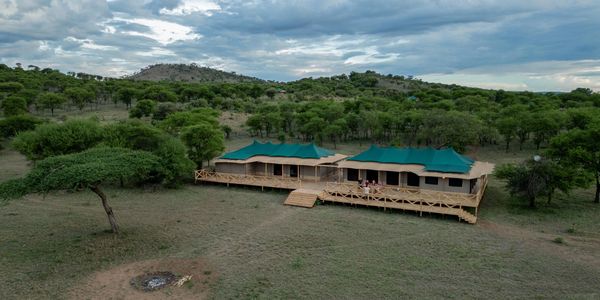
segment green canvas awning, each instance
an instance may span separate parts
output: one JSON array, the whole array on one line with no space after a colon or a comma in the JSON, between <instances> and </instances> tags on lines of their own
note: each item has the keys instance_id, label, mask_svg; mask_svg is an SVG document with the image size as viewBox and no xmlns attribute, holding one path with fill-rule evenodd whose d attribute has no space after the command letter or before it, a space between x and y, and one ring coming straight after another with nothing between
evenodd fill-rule
<instances>
[{"instance_id":1,"label":"green canvas awning","mask_svg":"<svg viewBox=\"0 0 600 300\"><path fill-rule=\"evenodd\" d=\"M351 161L374 162L400 164L414 164L423 165L425 171L451 173L468 173L475 161L458 153L450 148L441 150L430 148L410 148L378 147L373 145L367 150L347 160Z\"/></svg>"},{"instance_id":2,"label":"green canvas awning","mask_svg":"<svg viewBox=\"0 0 600 300\"><path fill-rule=\"evenodd\" d=\"M270 142L262 143L255 141L251 144L236 151L229 152L222 156L221 159L241 160L245 160L254 156L285 157L290 157L310 159L317 159L335 155L335 153L326 149L318 147L313 144L273 144Z\"/></svg>"}]
</instances>

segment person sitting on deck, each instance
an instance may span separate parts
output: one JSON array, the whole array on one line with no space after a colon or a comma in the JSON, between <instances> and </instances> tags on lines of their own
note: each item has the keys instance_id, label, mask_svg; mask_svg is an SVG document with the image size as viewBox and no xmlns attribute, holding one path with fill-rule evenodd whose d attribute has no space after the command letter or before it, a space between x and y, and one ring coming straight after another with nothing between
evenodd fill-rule
<instances>
[{"instance_id":1,"label":"person sitting on deck","mask_svg":"<svg viewBox=\"0 0 600 300\"><path fill-rule=\"evenodd\" d=\"M373 192L374 194L379 192L380 190L380 185L374 180L373 180L371 185L373 189Z\"/></svg>"}]
</instances>

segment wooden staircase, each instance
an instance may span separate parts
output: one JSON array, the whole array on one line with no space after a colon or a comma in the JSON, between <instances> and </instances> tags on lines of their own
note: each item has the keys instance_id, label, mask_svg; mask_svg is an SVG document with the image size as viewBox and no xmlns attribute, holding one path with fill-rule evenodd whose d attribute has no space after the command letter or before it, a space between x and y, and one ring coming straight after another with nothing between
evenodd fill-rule
<instances>
[{"instance_id":1,"label":"wooden staircase","mask_svg":"<svg viewBox=\"0 0 600 300\"><path fill-rule=\"evenodd\" d=\"M475 224L477 220L477 217L474 215L462 209L460 209L457 215L458 215L459 218L465 221L470 224Z\"/></svg>"},{"instance_id":2,"label":"wooden staircase","mask_svg":"<svg viewBox=\"0 0 600 300\"><path fill-rule=\"evenodd\" d=\"M314 206L317 199L321 192L317 190L301 189L296 189L290 193L284 204L287 205L311 208Z\"/></svg>"}]
</instances>

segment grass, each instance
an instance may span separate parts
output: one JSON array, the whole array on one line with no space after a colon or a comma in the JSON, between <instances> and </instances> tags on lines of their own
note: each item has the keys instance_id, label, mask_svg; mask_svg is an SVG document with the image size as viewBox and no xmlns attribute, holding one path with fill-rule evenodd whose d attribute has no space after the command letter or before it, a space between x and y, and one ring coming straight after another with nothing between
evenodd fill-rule
<instances>
[{"instance_id":1,"label":"grass","mask_svg":"<svg viewBox=\"0 0 600 300\"><path fill-rule=\"evenodd\" d=\"M106 189L123 233L117 236L108 233L109 226L97 196L87 191L75 193L57 192L46 195L31 195L0 207L0 283L0 299L60 299L96 272L139 260L169 258L204 258L210 266L206 274L217 279L211 282L210 297L218 299L243 298L492 298L598 298L597 280L600 276L600 206L592 204L592 190L579 190L569 196L559 195L550 206L540 202L539 210L530 210L521 202L510 199L502 187L502 183L492 178L481 208L477 225L460 224L455 218L388 211L327 204L310 209L282 206L288 192L212 185L187 185L179 189L150 192L134 189ZM8 149L0 152L0 181L12 178L27 172L26 160ZM535 152L528 150L506 154L500 146L472 150L479 159L495 162L517 161ZM227 143L230 149L245 144L251 138L241 133ZM352 154L367 146L355 144L339 145L340 152ZM192 281L186 284L189 289L202 283Z\"/></svg>"},{"instance_id":2,"label":"grass","mask_svg":"<svg viewBox=\"0 0 600 300\"><path fill-rule=\"evenodd\" d=\"M598 296L595 281L600 275L599 263L591 264L582 257L582 253L598 262L598 235L586 241L583 247L579 241L559 251L560 245L548 242L561 233L548 228L546 242L537 243L537 236L515 236L510 232L491 230L483 225L469 226L452 218L434 217L420 217L410 213L386 213L373 209L359 209L337 205L322 205L312 209L295 208L281 205L287 193L277 191L261 192L256 189L203 185L150 193L137 190L110 189L111 202L123 231L118 237L107 233L108 224L96 196L89 192L49 194L45 197L32 195L2 207L0 235L4 241L0 244L0 280L5 283L0 292L0 298L62 298L67 290L91 273L136 260L172 257L205 257L218 277L210 295L215 298L380 298L417 297L431 298L454 297L500 298L537 296L558 298L577 295ZM508 222L501 225L511 228L515 224Z\"/></svg>"}]
</instances>

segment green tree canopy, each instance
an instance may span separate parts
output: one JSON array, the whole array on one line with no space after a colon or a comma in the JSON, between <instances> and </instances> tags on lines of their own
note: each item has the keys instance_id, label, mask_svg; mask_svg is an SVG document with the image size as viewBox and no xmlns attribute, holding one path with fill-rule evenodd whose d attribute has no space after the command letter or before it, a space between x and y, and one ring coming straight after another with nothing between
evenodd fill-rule
<instances>
[{"instance_id":1,"label":"green tree canopy","mask_svg":"<svg viewBox=\"0 0 600 300\"><path fill-rule=\"evenodd\" d=\"M12 144L15 149L24 155L30 160L37 161L47 157L78 152L88 149L100 143L103 139L103 132L98 122L90 120L72 119L61 124L55 123L42 124L32 131L21 132L14 139Z\"/></svg>"},{"instance_id":2,"label":"green tree canopy","mask_svg":"<svg viewBox=\"0 0 600 300\"><path fill-rule=\"evenodd\" d=\"M594 201L596 203L600 203L600 119L596 119L595 121L591 122L587 128L582 129L576 128L563 133L553 138L550 143L549 154L559 160L560 163L572 168L578 167L590 173L595 178L596 190Z\"/></svg>"},{"instance_id":3,"label":"green tree canopy","mask_svg":"<svg viewBox=\"0 0 600 300\"><path fill-rule=\"evenodd\" d=\"M207 124L214 127L219 127L219 124L217 118L219 114L217 111L211 109L205 108L200 108L189 111L176 112L169 115L162 121L158 125L158 127L172 134L177 135L181 132L182 129L189 126L203 124Z\"/></svg>"},{"instance_id":4,"label":"green tree canopy","mask_svg":"<svg viewBox=\"0 0 600 300\"><path fill-rule=\"evenodd\" d=\"M181 134L181 138L186 146L188 147L188 157L197 164L199 168L203 168L203 162L208 161L221 154L224 150L224 137L223 133L219 128L207 123L201 123L203 124L186 127Z\"/></svg>"},{"instance_id":5,"label":"green tree canopy","mask_svg":"<svg viewBox=\"0 0 600 300\"><path fill-rule=\"evenodd\" d=\"M554 194L557 189L565 193L569 193L573 188L582 186L588 178L576 168L560 165L554 160L538 157L534 159L530 159L518 164L504 164L497 167L494 173L497 177L506 181L506 189L514 196L521 197L529 202L529 207L536 208L536 199L540 196L546 196L549 204Z\"/></svg>"},{"instance_id":6,"label":"green tree canopy","mask_svg":"<svg viewBox=\"0 0 600 300\"><path fill-rule=\"evenodd\" d=\"M15 96L10 96L8 97L2 101L1 105L5 116L13 116L27 113L28 112L27 107L27 103L25 99L21 97Z\"/></svg>"},{"instance_id":7,"label":"green tree canopy","mask_svg":"<svg viewBox=\"0 0 600 300\"><path fill-rule=\"evenodd\" d=\"M12 137L16 135L21 132L32 130L39 124L40 124L44 121L30 115L16 115L0 120L0 134L4 137Z\"/></svg>"},{"instance_id":8,"label":"green tree canopy","mask_svg":"<svg viewBox=\"0 0 600 300\"><path fill-rule=\"evenodd\" d=\"M79 153L50 157L38 162L28 175L22 179L10 181L0 184L0 196L6 198L36 192L45 192L64 189L76 191L82 188L88 188L98 195L106 213L113 233L119 233L119 228L111 207L109 206L107 197L100 187L104 185L114 184L123 181L134 183L142 182L152 177L159 167L159 158L152 154L144 151L138 151L122 148L112 148L102 147L94 148Z\"/></svg>"},{"instance_id":9,"label":"green tree canopy","mask_svg":"<svg viewBox=\"0 0 600 300\"><path fill-rule=\"evenodd\" d=\"M64 93L79 110L82 110L87 102L91 102L94 96L92 92L87 89L79 87L71 87L66 89Z\"/></svg>"},{"instance_id":10,"label":"green tree canopy","mask_svg":"<svg viewBox=\"0 0 600 300\"><path fill-rule=\"evenodd\" d=\"M130 118L136 118L147 117L151 116L155 113L156 109L156 102L152 100L146 99L145 100L141 100L136 103L136 104L131 110L129 114Z\"/></svg>"},{"instance_id":11,"label":"green tree canopy","mask_svg":"<svg viewBox=\"0 0 600 300\"><path fill-rule=\"evenodd\" d=\"M50 109L51 113L52 116L55 109L59 107L67 101L66 97L63 94L48 92L47 93L41 94L38 99L37 103L38 107L42 108L43 109Z\"/></svg>"}]
</instances>

